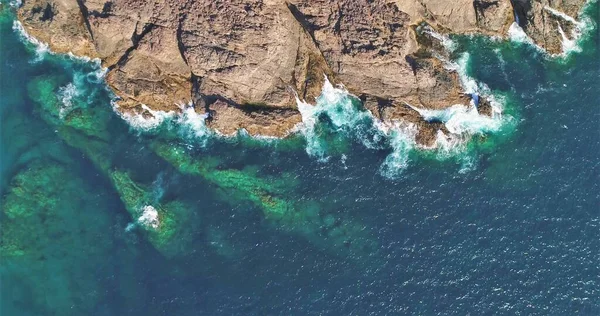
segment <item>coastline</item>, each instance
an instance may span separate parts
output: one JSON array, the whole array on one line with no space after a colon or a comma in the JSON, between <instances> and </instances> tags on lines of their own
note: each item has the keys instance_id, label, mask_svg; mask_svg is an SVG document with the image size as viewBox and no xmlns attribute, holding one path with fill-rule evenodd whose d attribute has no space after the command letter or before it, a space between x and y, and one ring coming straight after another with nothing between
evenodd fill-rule
<instances>
[{"instance_id":1,"label":"coastline","mask_svg":"<svg viewBox=\"0 0 600 316\"><path fill-rule=\"evenodd\" d=\"M373 113L376 109L365 104L361 98L340 87L338 92L356 100L356 104L345 109L347 117L353 113L365 113L371 122L367 128L374 135L388 139L389 146L407 148L433 152L440 160L463 155L466 147L473 137L489 136L503 129L513 130L515 121L511 114L503 117L503 101L499 101L484 83L478 83L467 75L469 56L462 53L457 57L445 57L440 54L452 56L457 45L447 36L429 29L428 34L434 41L438 41L444 49L433 55L444 64L447 71L458 74L459 83L463 94L470 96L471 101L465 105L456 104L448 105L444 111L421 108L405 103L406 107L414 111L414 118L408 120L386 119L379 113ZM318 125L318 116L328 111L321 109L317 111L319 98L327 99L326 92L328 81L326 76L321 92L315 106L297 99L298 109L301 103L305 108L311 107L314 117L306 117L308 111L300 111L301 121L296 123L283 134L278 136L254 134L241 127L230 133L223 133L204 121L211 116L207 113L197 113L193 103L181 104L173 111L154 110L145 104L140 104L140 110L120 111L117 96L113 101L113 110L131 126L138 133L152 133L168 120L170 124L179 124L182 137L195 138L205 146L211 137L217 137L225 140L240 137L250 137L257 141L277 141L291 136L304 138L309 144L313 135L307 134L306 120L311 121ZM15 31L21 32L22 38L37 46L40 55L48 51L48 45L28 35L23 27L16 26L19 22L15 20ZM78 57L69 52L69 55L82 61L91 61L99 65L99 79L103 79L109 69L100 67L100 60L87 57ZM485 114L478 113L474 99L485 101L490 110ZM328 156L325 152L317 153L321 149L311 150L308 143L306 150L308 154L322 160ZM348 130L365 128L353 126L351 119L337 127L333 126L334 131L342 125ZM427 121L442 122L435 129L423 134L430 127ZM394 146L394 135L403 134L404 141ZM586 27L577 41L581 41L589 32L590 27ZM575 51L570 51L560 55L545 54L553 57L560 56L566 58ZM368 147L369 139L358 139ZM503 41L514 40L509 33ZM439 113L438 115L424 115L420 112ZM526 42L538 47L530 40ZM348 132L351 139L353 131ZM415 128L416 132L407 132Z\"/></svg>"}]
</instances>

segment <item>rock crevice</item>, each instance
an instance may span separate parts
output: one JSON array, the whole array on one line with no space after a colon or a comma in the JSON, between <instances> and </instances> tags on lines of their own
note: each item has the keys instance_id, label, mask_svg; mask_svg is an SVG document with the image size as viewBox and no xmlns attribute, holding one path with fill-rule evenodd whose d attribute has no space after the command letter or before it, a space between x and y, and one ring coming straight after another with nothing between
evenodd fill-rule
<instances>
[{"instance_id":1,"label":"rock crevice","mask_svg":"<svg viewBox=\"0 0 600 316\"><path fill-rule=\"evenodd\" d=\"M333 83L343 83L350 92L360 97L365 107L381 120L402 120L416 123L434 134L438 127L425 121L406 104L428 109L441 109L471 101L463 92L458 76L434 56L446 54L442 43L430 34L477 33L504 36L512 22L516 21L536 43L552 53L560 52L562 39L557 27L568 34L577 25L555 12L575 17L585 0L566 0L559 3L547 0L295 0L212 1L170 0L158 2L134 0L26 0L18 11L19 19L30 34L48 43L55 51L100 58L109 71L106 80L120 97L119 110L142 112L141 103L155 110L179 110L178 104L193 102L197 111L210 114L209 126L225 134L232 134L242 127L252 134L284 137L301 119L295 100L295 93L311 104L320 93L325 74Z\"/></svg>"}]
</instances>

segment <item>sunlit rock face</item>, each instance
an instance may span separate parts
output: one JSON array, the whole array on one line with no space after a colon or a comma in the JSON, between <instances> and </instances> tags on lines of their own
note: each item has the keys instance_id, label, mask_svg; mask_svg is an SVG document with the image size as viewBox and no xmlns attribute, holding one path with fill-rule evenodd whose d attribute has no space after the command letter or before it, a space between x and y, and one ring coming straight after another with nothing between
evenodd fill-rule
<instances>
[{"instance_id":1,"label":"sunlit rock face","mask_svg":"<svg viewBox=\"0 0 600 316\"><path fill-rule=\"evenodd\" d=\"M582 26L575 18L585 1L571 0L555 4L545 0L460 1L306 0L280 1L204 1L174 0L157 3L133 0L101 1L78 1L26 0L19 10L19 16L27 32L49 45L53 50L100 58L109 70L105 79L121 99L117 101L119 112L152 117L156 111L181 111L181 104L194 103L196 113L207 114L207 126L225 135L232 135L242 128L252 135L285 137L302 121L295 98L314 104L322 89L326 77L334 84L343 84L378 120L389 123L402 121L416 125L421 145L431 146L441 127L423 119L415 108L437 110L447 109L459 104L469 106L471 97L456 70L448 66L450 34L482 34L505 37L514 22L534 42L551 53L572 49Z\"/></svg>"}]
</instances>

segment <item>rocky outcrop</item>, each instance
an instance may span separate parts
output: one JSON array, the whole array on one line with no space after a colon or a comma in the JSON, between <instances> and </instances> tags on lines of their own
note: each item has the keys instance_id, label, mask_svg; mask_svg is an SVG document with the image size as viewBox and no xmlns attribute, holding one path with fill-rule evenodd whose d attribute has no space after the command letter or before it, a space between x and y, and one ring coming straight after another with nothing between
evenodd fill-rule
<instances>
[{"instance_id":1,"label":"rocky outcrop","mask_svg":"<svg viewBox=\"0 0 600 316\"><path fill-rule=\"evenodd\" d=\"M407 104L423 108L440 109L459 103L466 104L470 98L463 94L457 74L447 69L437 57L445 53L436 33L481 33L501 36L505 35L514 17L534 41L552 53L560 48L560 34L556 29L559 24L566 33L574 27L573 23L558 16L550 8L575 16L584 1L516 0L396 0L298 0L210 1L170 0L155 2L136 0L25 0L19 11L19 17L28 32L46 42L56 51L99 57L109 69L106 80L120 98L120 111L143 111L141 103L155 110L179 110L178 104L194 101L197 112L210 112L208 125L228 135L243 127L251 134L284 137L301 119L295 100L295 94L311 103L319 94L326 74L333 83L343 83L349 91L360 97L366 107L382 120L407 120L429 130L420 134L433 136L440 125L426 123Z\"/></svg>"},{"instance_id":2,"label":"rocky outcrop","mask_svg":"<svg viewBox=\"0 0 600 316\"><path fill-rule=\"evenodd\" d=\"M515 19L518 23L537 45L543 48L548 52L552 54L558 54L562 52L563 48L563 41L572 39L574 33L579 32L577 22L572 19L576 18L585 1L581 0L563 0L559 1L553 0L512 0L515 14ZM562 37L561 32L563 32L567 38Z\"/></svg>"}]
</instances>

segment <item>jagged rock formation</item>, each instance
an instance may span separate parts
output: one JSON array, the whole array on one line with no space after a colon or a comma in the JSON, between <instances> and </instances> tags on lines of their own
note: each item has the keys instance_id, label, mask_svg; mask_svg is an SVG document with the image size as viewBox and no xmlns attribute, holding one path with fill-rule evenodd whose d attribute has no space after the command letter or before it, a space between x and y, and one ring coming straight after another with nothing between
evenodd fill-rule
<instances>
[{"instance_id":1,"label":"jagged rock formation","mask_svg":"<svg viewBox=\"0 0 600 316\"><path fill-rule=\"evenodd\" d=\"M563 13L570 17L577 17L578 13L585 2L584 0L563 0L559 1L553 0L510 0L513 3L516 20L518 19L518 23L532 39L537 44L550 53L554 54L558 54L562 52L562 43L563 39L560 34L561 30L569 37L578 26L568 18L561 17L559 13Z\"/></svg>"},{"instance_id":2,"label":"jagged rock formation","mask_svg":"<svg viewBox=\"0 0 600 316\"><path fill-rule=\"evenodd\" d=\"M326 74L334 83L342 83L363 102L381 120L408 120L422 127L418 138L423 143L431 143L440 124L427 124L406 103L423 108L438 109L470 101L462 92L457 74L446 69L434 55L444 53L441 44L423 29L428 29L443 33L480 33L504 36L515 17L534 41L551 52L561 51L558 24L567 32L574 27L571 22L557 16L545 7L551 7L575 16L585 0L552 1L548 0L397 0L293 0L215 1L169 0L157 2L138 0L25 0L19 11L19 17L28 32L49 44L53 50L100 58L109 70L106 80L122 99L119 103L121 111L142 111L141 103L155 110L178 110L177 104L193 101L198 112L206 111L212 114L208 125L223 133L230 134L243 127L251 134L285 136L300 119L293 91L311 103L319 93Z\"/></svg>"}]
</instances>

